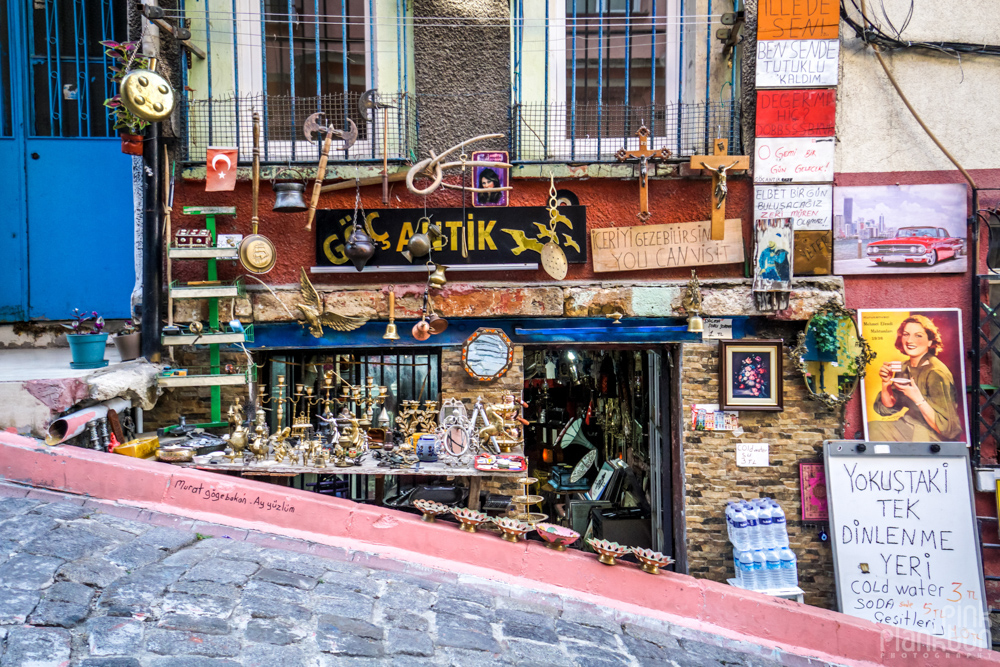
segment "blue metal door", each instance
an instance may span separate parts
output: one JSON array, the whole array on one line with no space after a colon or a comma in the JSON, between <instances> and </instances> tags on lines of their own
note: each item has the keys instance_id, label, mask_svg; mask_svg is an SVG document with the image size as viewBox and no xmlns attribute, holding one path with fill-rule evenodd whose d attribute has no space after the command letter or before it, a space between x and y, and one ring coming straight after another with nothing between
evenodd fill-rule
<instances>
[{"instance_id":1,"label":"blue metal door","mask_svg":"<svg viewBox=\"0 0 1000 667\"><path fill-rule=\"evenodd\" d=\"M0 233L0 321L66 319L73 308L96 310L109 319L130 316L130 297L135 281L131 158L122 154L102 101L114 94L106 73L109 62L99 41L122 38L126 31L125 3L108 0L12 0L0 4L0 28L5 31L0 44L0 85Z\"/></svg>"}]
</instances>

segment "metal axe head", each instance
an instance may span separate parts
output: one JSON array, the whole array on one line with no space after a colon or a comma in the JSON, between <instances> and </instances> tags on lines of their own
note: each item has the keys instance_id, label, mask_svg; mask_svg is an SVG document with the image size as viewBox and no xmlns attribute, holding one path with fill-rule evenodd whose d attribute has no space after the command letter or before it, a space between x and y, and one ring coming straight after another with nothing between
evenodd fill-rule
<instances>
[{"instance_id":1,"label":"metal axe head","mask_svg":"<svg viewBox=\"0 0 1000 667\"><path fill-rule=\"evenodd\" d=\"M345 131L330 128L334 136L344 141L343 150L346 150L353 146L358 137L358 129L354 121L347 117L347 122L349 126L349 130Z\"/></svg>"}]
</instances>

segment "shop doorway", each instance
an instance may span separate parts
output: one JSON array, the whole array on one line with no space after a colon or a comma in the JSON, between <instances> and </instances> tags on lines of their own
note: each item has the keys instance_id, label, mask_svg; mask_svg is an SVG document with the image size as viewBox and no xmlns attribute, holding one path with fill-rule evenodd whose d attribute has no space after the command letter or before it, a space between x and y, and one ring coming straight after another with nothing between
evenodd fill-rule
<instances>
[{"instance_id":1,"label":"shop doorway","mask_svg":"<svg viewBox=\"0 0 1000 667\"><path fill-rule=\"evenodd\" d=\"M683 485L680 473L679 392L675 360L680 346L637 347L633 346L557 346L526 347L524 355L526 411L525 452L539 481L538 494L544 498L538 511L588 537L603 538L630 546L652 548L676 559L675 570L685 570L683 542Z\"/></svg>"}]
</instances>

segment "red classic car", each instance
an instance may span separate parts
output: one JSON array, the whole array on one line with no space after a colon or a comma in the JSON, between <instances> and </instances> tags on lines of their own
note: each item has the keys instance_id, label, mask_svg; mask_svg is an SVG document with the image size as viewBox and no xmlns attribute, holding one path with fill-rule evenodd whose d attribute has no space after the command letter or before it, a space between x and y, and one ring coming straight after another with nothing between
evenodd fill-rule
<instances>
[{"instance_id":1,"label":"red classic car","mask_svg":"<svg viewBox=\"0 0 1000 667\"><path fill-rule=\"evenodd\" d=\"M867 257L877 265L888 263L918 263L933 266L940 260L966 255L965 239L950 237L946 229L933 227L901 227L894 238L875 241L867 246Z\"/></svg>"}]
</instances>

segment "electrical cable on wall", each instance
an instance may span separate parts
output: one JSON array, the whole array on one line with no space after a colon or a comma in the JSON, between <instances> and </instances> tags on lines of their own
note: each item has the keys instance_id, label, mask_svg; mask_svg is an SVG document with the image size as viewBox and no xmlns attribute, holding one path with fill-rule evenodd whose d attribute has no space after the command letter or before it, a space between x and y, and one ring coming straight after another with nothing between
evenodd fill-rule
<instances>
[{"instance_id":1,"label":"electrical cable on wall","mask_svg":"<svg viewBox=\"0 0 1000 667\"><path fill-rule=\"evenodd\" d=\"M886 17L886 21L897 37L886 34L878 24L868 18L864 0L859 8L857 0L851 0L852 5L861 13L864 25L859 24L847 11L846 0L841 0L841 16L845 23L853 28L858 38L871 46L887 50L894 50L912 48L931 50L957 57L963 54L973 54L993 56L1000 56L1000 46L994 45L942 41L934 42L902 40L901 34L906 28L913 13L913 0L908 15L901 28L898 31ZM883 6L883 16L885 11Z\"/></svg>"}]
</instances>

